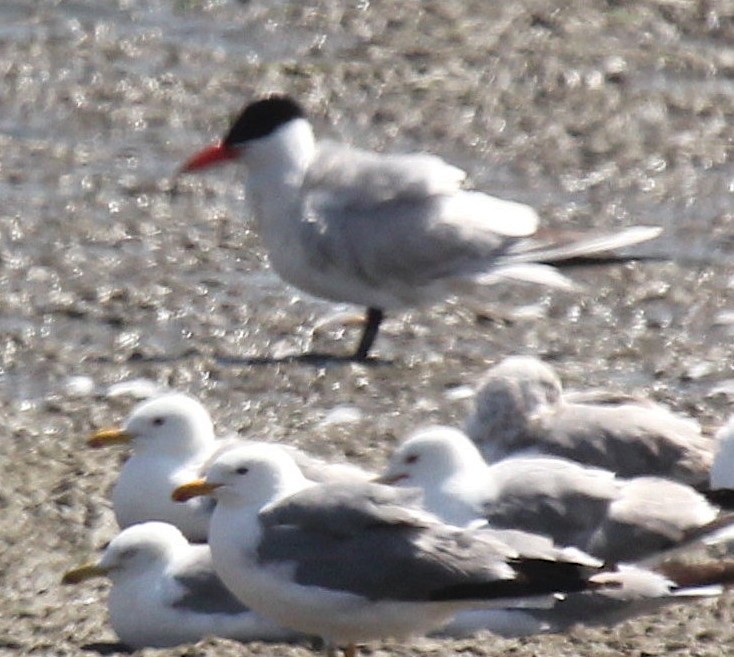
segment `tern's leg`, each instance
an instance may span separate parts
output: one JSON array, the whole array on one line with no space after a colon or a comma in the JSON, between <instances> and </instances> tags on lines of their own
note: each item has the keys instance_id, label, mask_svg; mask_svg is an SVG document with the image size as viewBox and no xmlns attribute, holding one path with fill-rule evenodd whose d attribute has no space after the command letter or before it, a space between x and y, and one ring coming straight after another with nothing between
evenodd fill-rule
<instances>
[{"instance_id":1,"label":"tern's leg","mask_svg":"<svg viewBox=\"0 0 734 657\"><path fill-rule=\"evenodd\" d=\"M353 357L354 360L363 361L367 359L369 351L373 344L378 333L380 325L384 317L383 310L371 307L370 306L367 310L364 329L357 349Z\"/></svg>"}]
</instances>

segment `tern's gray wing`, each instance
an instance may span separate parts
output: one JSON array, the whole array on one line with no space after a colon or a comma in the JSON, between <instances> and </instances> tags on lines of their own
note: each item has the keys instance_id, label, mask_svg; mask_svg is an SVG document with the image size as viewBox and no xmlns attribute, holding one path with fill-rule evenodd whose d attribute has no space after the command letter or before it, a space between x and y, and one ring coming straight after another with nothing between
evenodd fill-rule
<instances>
[{"instance_id":1,"label":"tern's gray wing","mask_svg":"<svg viewBox=\"0 0 734 657\"><path fill-rule=\"evenodd\" d=\"M240 614L248 610L224 585L216 574L212 562L209 546L193 546L186 559L177 564L172 573L172 577L177 586L177 596L172 602L172 607L203 614L228 614L233 615Z\"/></svg>"},{"instance_id":2,"label":"tern's gray wing","mask_svg":"<svg viewBox=\"0 0 734 657\"><path fill-rule=\"evenodd\" d=\"M590 259L601 262L608 258L616 259L620 257L618 251L634 245L654 239L662 233L662 228L655 226L634 226L616 231L582 232L571 230L558 230L547 228L540 229L531 237L517 241L512 245L506 260L517 263L522 262L567 263L565 264L583 263Z\"/></svg>"},{"instance_id":3,"label":"tern's gray wing","mask_svg":"<svg viewBox=\"0 0 734 657\"><path fill-rule=\"evenodd\" d=\"M344 209L375 204L398 199L418 199L439 194L450 194L458 191L466 176L465 172L445 162L437 156L422 153L401 155L376 153L355 148L335 142L324 141L319 144L317 153L308 170L304 185L309 190L329 197L329 203L340 206Z\"/></svg>"},{"instance_id":4,"label":"tern's gray wing","mask_svg":"<svg viewBox=\"0 0 734 657\"><path fill-rule=\"evenodd\" d=\"M524 596L585 587L586 568L578 564L520 558L512 548L480 533L454 528L421 516L417 522L411 522L412 509L402 515L388 499L386 512L364 487L356 487L351 498L345 486L335 495L314 495L314 489L305 490L306 499L299 499L301 492L286 500L287 511L280 514L277 504L262 513L263 531L258 549L258 560L262 566L284 565L289 567L296 583L348 592L373 600L427 601L431 600L484 599ZM360 522L350 522L347 528L334 525L333 521L350 516L354 512ZM316 521L323 499L330 499L326 521ZM348 511L338 512L337 506L344 506Z\"/></svg>"},{"instance_id":5,"label":"tern's gray wing","mask_svg":"<svg viewBox=\"0 0 734 657\"><path fill-rule=\"evenodd\" d=\"M496 198L480 192L460 190L454 168L429 155L392 156L373 154L335 145L321 148L310 166L302 185L298 242L311 267L325 278L339 276L368 288L387 290L384 305L416 304L416 288L427 288L442 280L442 290L422 290L425 295L460 293L478 284L490 284L506 277L565 287L571 286L566 278L542 264L587 256L646 240L658 235L660 230L640 227L578 239L561 237L558 242L528 238L537 230L538 215L527 205ZM330 296L314 282L309 289Z\"/></svg>"},{"instance_id":6,"label":"tern's gray wing","mask_svg":"<svg viewBox=\"0 0 734 657\"><path fill-rule=\"evenodd\" d=\"M494 490L488 495L483 510L483 515L491 526L498 528L514 528L550 536L558 545L574 545L583 547L591 534L606 515L612 501L618 497L620 484L610 472L584 467L560 458L528 457L506 459L490 466L488 470L488 480Z\"/></svg>"},{"instance_id":7,"label":"tern's gray wing","mask_svg":"<svg viewBox=\"0 0 734 657\"><path fill-rule=\"evenodd\" d=\"M425 286L439 279L458 278L486 272L491 269L496 258L506 252L518 237L532 234L537 228L538 216L530 206L495 198L483 193L459 190L464 173L432 155L384 155L366 152L336 144L322 144L306 175L301 191L302 217L300 241L306 246L304 252L321 271L335 273L372 286ZM414 303L416 291L409 293Z\"/></svg>"},{"instance_id":8,"label":"tern's gray wing","mask_svg":"<svg viewBox=\"0 0 734 657\"><path fill-rule=\"evenodd\" d=\"M419 198L398 198L376 203L369 199L363 204L354 204L346 209L328 195L311 191L304 198L304 215L307 221L301 225L302 240L308 243L307 254L325 271L331 270L381 287L398 285L425 286L440 279L467 277L490 271L515 238L502 235L496 226L508 215L522 215L533 210L519 204L499 200L477 192L463 192Z\"/></svg>"}]
</instances>

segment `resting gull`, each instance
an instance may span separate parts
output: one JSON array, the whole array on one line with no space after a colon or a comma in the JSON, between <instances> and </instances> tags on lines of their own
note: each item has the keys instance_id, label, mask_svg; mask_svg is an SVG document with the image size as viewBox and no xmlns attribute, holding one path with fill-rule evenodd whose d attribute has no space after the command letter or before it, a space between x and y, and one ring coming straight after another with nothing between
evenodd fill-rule
<instances>
[{"instance_id":1,"label":"resting gull","mask_svg":"<svg viewBox=\"0 0 734 657\"><path fill-rule=\"evenodd\" d=\"M660 478L642 477L627 480L618 478L612 472L585 466L561 458L540 456L512 457L488 466L474 443L459 430L438 426L417 431L397 448L379 481L407 487L418 487L423 491L425 508L447 521L461 526L483 518L493 527L515 528L551 536L559 545L573 545L601 559L614 562L634 561L683 544L709 529L718 516L718 510L695 490L683 484Z\"/></svg>"},{"instance_id":2,"label":"resting gull","mask_svg":"<svg viewBox=\"0 0 734 657\"><path fill-rule=\"evenodd\" d=\"M705 493L709 499L729 509L734 508L734 414L728 420L716 433L716 450L710 474L709 489Z\"/></svg>"},{"instance_id":3,"label":"resting gull","mask_svg":"<svg viewBox=\"0 0 734 657\"><path fill-rule=\"evenodd\" d=\"M112 580L108 603L111 625L121 641L132 648L153 647L166 647L197 641L209 635L246 641L259 640L294 640L297 633L282 628L249 610L223 586L214 571L208 545L190 545L178 529L166 523L150 522L126 528L111 541L99 562L82 566L66 572L62 581L67 584L75 584L92 577L107 576Z\"/></svg>"},{"instance_id":4,"label":"resting gull","mask_svg":"<svg viewBox=\"0 0 734 657\"><path fill-rule=\"evenodd\" d=\"M171 499L171 493L178 485L198 476L208 461L229 448L245 442L236 437L216 439L211 416L202 404L190 396L179 393L168 393L153 398L136 405L122 427L102 429L93 433L88 442L92 448L121 443L130 443L134 452L122 468L112 494L114 512L119 526L124 528L137 523L156 520L170 523L178 527L190 541L206 542L209 520L214 505L213 500L195 499L183 504L176 504ZM371 475L353 466L326 463L288 446L308 477L316 481L340 479L368 479Z\"/></svg>"},{"instance_id":5,"label":"resting gull","mask_svg":"<svg viewBox=\"0 0 734 657\"><path fill-rule=\"evenodd\" d=\"M90 447L100 447L115 444L131 444L133 453L123 466L112 492L113 509L119 526L124 529L134 524L149 521L161 521L173 524L191 541L206 541L209 520L213 504L211 500L193 500L184 505L174 504L170 498L171 492L176 486L198 475L199 469L216 445L213 425L207 409L192 397L179 393L162 394L136 405L122 427L100 429L92 434L88 440Z\"/></svg>"},{"instance_id":6,"label":"resting gull","mask_svg":"<svg viewBox=\"0 0 734 657\"><path fill-rule=\"evenodd\" d=\"M596 567L585 563L528 557L480 530L462 529L444 524L415 505L417 493L370 483L310 484L292 458L277 446L260 444L228 450L213 463L204 478L179 487L173 495L182 501L198 495L213 495L217 501L210 527L209 541L215 567L225 585L247 605L286 627L323 637L332 652L341 644L352 655L357 642L389 637L399 638L435 629L460 609L492 604L506 606L514 599L564 591L585 590Z\"/></svg>"},{"instance_id":7,"label":"resting gull","mask_svg":"<svg viewBox=\"0 0 734 657\"><path fill-rule=\"evenodd\" d=\"M558 597L554 605L543 608L505 609L480 609L461 611L445 626L435 633L440 636L465 637L484 630L506 637L565 632L575 625L598 626L610 626L634 617L652 613L667 605L685 603L718 596L734 582L734 560L709 560L699 561L672 561L658 565L655 571L632 565L621 565L615 570L595 576L594 581L607 585L602 590L573 593Z\"/></svg>"},{"instance_id":8,"label":"resting gull","mask_svg":"<svg viewBox=\"0 0 734 657\"><path fill-rule=\"evenodd\" d=\"M651 402L626 399L608 403L576 401L573 394L564 395L559 377L551 367L536 358L528 356L513 356L506 359L488 371L480 385L473 413L467 422L466 432L479 447L488 462L494 462L510 455L529 452L559 456L610 470L623 477L662 476L698 487L705 487L713 458L714 440L702 434L700 426L694 420L675 415L662 406ZM601 395L577 394L576 399L599 399Z\"/></svg>"}]
</instances>

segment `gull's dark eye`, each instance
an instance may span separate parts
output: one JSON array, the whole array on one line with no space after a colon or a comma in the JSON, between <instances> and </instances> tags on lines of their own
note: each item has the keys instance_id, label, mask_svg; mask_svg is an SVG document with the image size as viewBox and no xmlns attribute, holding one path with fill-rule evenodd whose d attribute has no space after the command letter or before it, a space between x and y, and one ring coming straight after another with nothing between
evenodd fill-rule
<instances>
[{"instance_id":1,"label":"gull's dark eye","mask_svg":"<svg viewBox=\"0 0 734 657\"><path fill-rule=\"evenodd\" d=\"M406 464L413 464L417 462L418 460L418 455L413 454L405 457L404 462Z\"/></svg>"},{"instance_id":2,"label":"gull's dark eye","mask_svg":"<svg viewBox=\"0 0 734 657\"><path fill-rule=\"evenodd\" d=\"M134 548L125 548L120 554L120 555L123 559L127 559L130 558L135 555L137 550Z\"/></svg>"},{"instance_id":3,"label":"gull's dark eye","mask_svg":"<svg viewBox=\"0 0 734 657\"><path fill-rule=\"evenodd\" d=\"M165 422L165 418L161 417L157 417L152 420L152 424L155 426L162 426Z\"/></svg>"},{"instance_id":4,"label":"gull's dark eye","mask_svg":"<svg viewBox=\"0 0 734 657\"><path fill-rule=\"evenodd\" d=\"M244 466L243 466L236 469L235 472L240 475L244 475L248 473L250 469Z\"/></svg>"}]
</instances>

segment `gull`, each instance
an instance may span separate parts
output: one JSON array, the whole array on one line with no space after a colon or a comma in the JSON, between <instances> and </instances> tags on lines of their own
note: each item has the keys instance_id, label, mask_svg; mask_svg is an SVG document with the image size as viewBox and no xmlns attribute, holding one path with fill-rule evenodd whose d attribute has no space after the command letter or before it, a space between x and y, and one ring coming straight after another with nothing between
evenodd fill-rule
<instances>
[{"instance_id":1,"label":"gull","mask_svg":"<svg viewBox=\"0 0 734 657\"><path fill-rule=\"evenodd\" d=\"M715 443L711 438L702 434L700 425L694 420L675 415L662 406L648 401L623 400L619 402L599 403L575 401L578 397L595 399L595 395L564 395L559 377L550 366L531 356L514 356L505 359L488 371L479 385L474 412L467 421L466 432L477 445L488 462L496 462L510 455L531 453L553 455L610 470L623 477L648 475L665 477L700 488L706 486L712 463Z\"/></svg>"},{"instance_id":2,"label":"gull","mask_svg":"<svg viewBox=\"0 0 734 657\"><path fill-rule=\"evenodd\" d=\"M195 172L222 162L241 161L247 168L246 194L272 267L285 282L318 297L367 307L365 326L353 359L366 360L386 311L435 303L452 296L475 294L481 287L510 279L569 289L575 286L549 263L561 266L596 260L619 262L626 259L613 251L652 239L660 234L660 227L638 226L615 232L568 236L554 235L538 229L538 215L529 206L461 188L467 174L432 154L379 154L332 142L318 142L301 106L289 97L276 95L247 104L220 143L204 149L186 161L180 172Z\"/></svg>"},{"instance_id":3,"label":"gull","mask_svg":"<svg viewBox=\"0 0 734 657\"><path fill-rule=\"evenodd\" d=\"M489 465L483 459L477 447L463 432L449 427L435 426L420 430L411 435L396 449L379 481L405 487L419 487L423 493L425 508L447 521L461 526L482 519L497 528L516 528L549 536L560 545L573 545L591 555L610 562L638 561L687 544L727 520L705 497L686 485L660 478L648 477L621 479L612 472L579 464L562 458L540 456L514 457Z\"/></svg>"},{"instance_id":4,"label":"gull","mask_svg":"<svg viewBox=\"0 0 734 657\"><path fill-rule=\"evenodd\" d=\"M734 414L728 420L716 433L715 437L716 449L710 473L709 490L705 491L706 496L712 501L728 509L734 508Z\"/></svg>"},{"instance_id":5,"label":"gull","mask_svg":"<svg viewBox=\"0 0 734 657\"><path fill-rule=\"evenodd\" d=\"M177 486L198 476L209 461L228 449L245 442L238 438L216 438L211 415L197 399L181 393L167 393L145 401L135 406L122 427L106 428L94 432L87 441L92 448L115 444L131 444L133 453L122 468L112 492L113 509L119 526L125 528L137 523L149 521L163 521L177 526L188 539L197 542L206 542L209 522L214 504L212 500L200 498L191 500L185 504L173 503L171 493ZM288 447L308 476L314 480L366 479L373 475L353 466L326 463L292 447Z\"/></svg>"},{"instance_id":6,"label":"gull","mask_svg":"<svg viewBox=\"0 0 734 657\"><path fill-rule=\"evenodd\" d=\"M67 572L61 581L66 584L75 584L93 577L105 576L113 581L108 600L109 620L120 640L131 648L168 647L197 641L210 635L243 641L264 640L281 641L299 638L296 633L284 629L252 612L233 596L217 577L213 568L209 547L205 545L191 545L176 527L165 523L147 522L125 529L111 541L98 562L81 566Z\"/></svg>"},{"instance_id":7,"label":"gull","mask_svg":"<svg viewBox=\"0 0 734 657\"><path fill-rule=\"evenodd\" d=\"M226 451L209 468L205 477L177 488L173 497L183 501L199 495L213 495L217 501L210 527L209 540L214 566L223 583L246 605L283 626L324 638L332 654L337 646L345 646L353 656L356 643L386 637L399 638L437 628L459 609L501 602L505 607L514 600L556 592L584 590L595 585L588 578L598 571L595 563L523 555L511 546L481 531L448 526L415 505L416 493L366 482L315 485L305 478L290 454L274 445L259 444Z\"/></svg>"},{"instance_id":8,"label":"gull","mask_svg":"<svg viewBox=\"0 0 734 657\"><path fill-rule=\"evenodd\" d=\"M133 452L122 468L113 489L112 496L113 509L118 525L123 529L135 524L148 521L160 521L170 523L179 529L187 539L198 542L206 542L209 520L213 506L212 501L199 499L183 504L174 504L170 493L180 484L198 475L201 467L217 444L211 417L205 407L195 399L181 393L168 393L147 400L135 406L122 427L106 428L94 432L88 439L88 445L94 448L116 444L131 444Z\"/></svg>"}]
</instances>

